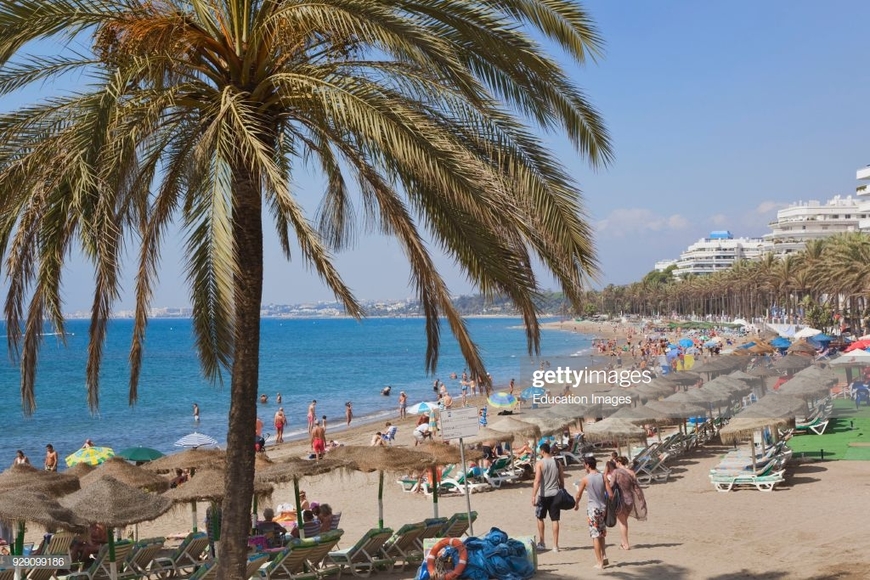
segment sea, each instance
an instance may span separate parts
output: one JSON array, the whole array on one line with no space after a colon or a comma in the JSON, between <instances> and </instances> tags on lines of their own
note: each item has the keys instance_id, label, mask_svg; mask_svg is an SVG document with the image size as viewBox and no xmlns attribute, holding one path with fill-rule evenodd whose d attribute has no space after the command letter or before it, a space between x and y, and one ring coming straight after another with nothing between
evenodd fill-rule
<instances>
[{"instance_id":1,"label":"sea","mask_svg":"<svg viewBox=\"0 0 870 580\"><path fill-rule=\"evenodd\" d=\"M229 376L225 374L223 384L212 385L203 375L195 350L190 319L152 319L148 325L137 404L128 405L129 348L133 322L122 318L110 322L101 371L99 413L88 410L85 382L89 320L69 320L64 338L47 330L39 357L36 384L36 411L26 418L21 408L19 367L9 355L0 366L0 465L13 462L16 450L22 449L34 465L41 468L46 444L52 443L61 459L79 449L87 438L97 446L108 446L117 451L140 445L168 453L179 450L173 443L194 431L214 438L222 445L226 440L229 399ZM446 324L442 324L442 342L437 373L428 376L425 371L426 338L423 318L371 318L360 321L345 318L281 319L267 318L261 324L260 392L268 396L268 403L259 405L266 432L272 431L272 416L281 405L289 421L284 433L287 439L307 433L307 405L316 398L318 416L326 414L328 435L339 440L346 402L352 402L356 422L380 422L396 416L399 391L406 391L410 404L433 400L432 381L443 380L453 394L459 394L459 380L449 378L453 372L460 377L466 365ZM524 387L519 378L550 357L573 356L578 364L592 364L592 336L556 330L542 330L541 358L531 359L528 352L520 318L483 317L467 319L467 324L497 388L516 378L518 387ZM194 402L200 406L200 421L195 423L192 411ZM386 385L392 386L391 396L380 395ZM276 393L282 393L282 404L276 404Z\"/></svg>"}]
</instances>

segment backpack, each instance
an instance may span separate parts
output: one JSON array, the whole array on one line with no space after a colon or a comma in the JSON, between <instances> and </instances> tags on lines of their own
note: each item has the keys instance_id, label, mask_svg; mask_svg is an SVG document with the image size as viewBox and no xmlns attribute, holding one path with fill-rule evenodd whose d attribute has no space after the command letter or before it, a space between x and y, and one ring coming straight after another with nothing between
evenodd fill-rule
<instances>
[{"instance_id":1,"label":"backpack","mask_svg":"<svg viewBox=\"0 0 870 580\"><path fill-rule=\"evenodd\" d=\"M617 522L617 513L621 507L622 503L622 496L621 491L617 484L613 483L611 487L612 493L607 499L607 506L605 518L605 523L607 527L614 527Z\"/></svg>"}]
</instances>

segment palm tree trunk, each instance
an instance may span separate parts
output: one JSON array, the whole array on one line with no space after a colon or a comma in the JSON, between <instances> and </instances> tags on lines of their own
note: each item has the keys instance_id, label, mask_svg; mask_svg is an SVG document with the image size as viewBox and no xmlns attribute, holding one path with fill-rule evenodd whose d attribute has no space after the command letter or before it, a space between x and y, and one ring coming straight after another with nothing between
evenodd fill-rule
<instances>
[{"instance_id":1,"label":"palm tree trunk","mask_svg":"<svg viewBox=\"0 0 870 580\"><path fill-rule=\"evenodd\" d=\"M247 556L247 540L251 527L251 513L255 452L254 447L257 407L260 333L260 315L263 279L263 230L261 208L262 201L256 179L249 170L239 169L234 182L233 217L233 233L238 271L235 281L235 309L234 351L227 439L227 467L225 477L226 493L223 500L222 539L220 544L218 580L244 580Z\"/></svg>"}]
</instances>

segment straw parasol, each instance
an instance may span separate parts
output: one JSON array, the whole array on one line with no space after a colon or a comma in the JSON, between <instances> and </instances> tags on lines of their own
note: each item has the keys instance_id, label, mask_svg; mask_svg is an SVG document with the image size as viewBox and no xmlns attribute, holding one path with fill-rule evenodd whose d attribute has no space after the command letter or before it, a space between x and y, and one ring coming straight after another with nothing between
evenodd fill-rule
<instances>
[{"instance_id":1,"label":"straw parasol","mask_svg":"<svg viewBox=\"0 0 870 580\"><path fill-rule=\"evenodd\" d=\"M826 384L810 379L802 379L794 378L780 386L779 393L781 394L809 400L816 399L829 393L829 388Z\"/></svg>"},{"instance_id":2,"label":"straw parasol","mask_svg":"<svg viewBox=\"0 0 870 580\"><path fill-rule=\"evenodd\" d=\"M11 467L0 474L0 492L21 488L31 489L41 491L50 496L57 497L71 493L80 489L79 479L73 475L37 469L29 465L17 465Z\"/></svg>"},{"instance_id":3,"label":"straw parasol","mask_svg":"<svg viewBox=\"0 0 870 580\"><path fill-rule=\"evenodd\" d=\"M773 363L773 368L783 371L791 371L804 369L812 364L812 359L808 357L795 354L788 354Z\"/></svg>"},{"instance_id":4,"label":"straw parasol","mask_svg":"<svg viewBox=\"0 0 870 580\"><path fill-rule=\"evenodd\" d=\"M792 344L791 346L787 348L786 352L790 354L806 354L813 355L817 354L818 350L817 348L811 345L804 339L802 339Z\"/></svg>"},{"instance_id":5,"label":"straw parasol","mask_svg":"<svg viewBox=\"0 0 870 580\"><path fill-rule=\"evenodd\" d=\"M622 407L609 418L626 420L637 425L656 422L661 418L660 414L645 406L637 407Z\"/></svg>"},{"instance_id":6,"label":"straw parasol","mask_svg":"<svg viewBox=\"0 0 870 580\"><path fill-rule=\"evenodd\" d=\"M689 371L680 371L675 373L671 373L665 376L663 380L679 385L692 385L698 382L701 377L698 373Z\"/></svg>"},{"instance_id":7,"label":"straw parasol","mask_svg":"<svg viewBox=\"0 0 870 580\"><path fill-rule=\"evenodd\" d=\"M28 488L17 488L0 494L0 520L18 523L16 539L14 545L14 554L21 554L23 550L25 527L25 522L33 522L48 527L60 527L72 530L85 527L86 523L81 521L68 509L63 507L53 498L43 492Z\"/></svg>"},{"instance_id":8,"label":"straw parasol","mask_svg":"<svg viewBox=\"0 0 870 580\"><path fill-rule=\"evenodd\" d=\"M487 425L493 430L528 437L533 437L538 438L541 434L541 429L536 425L519 420L512 417L503 417Z\"/></svg>"},{"instance_id":9,"label":"straw parasol","mask_svg":"<svg viewBox=\"0 0 870 580\"><path fill-rule=\"evenodd\" d=\"M476 436L463 440L468 444L473 445L492 441L501 442L512 442L515 436L513 433L509 433L502 431L497 431L488 427L480 427Z\"/></svg>"},{"instance_id":10,"label":"straw parasol","mask_svg":"<svg viewBox=\"0 0 870 580\"><path fill-rule=\"evenodd\" d=\"M330 451L330 457L345 462L348 468L364 472L379 471L378 514L379 529L383 529L383 502L384 472L412 472L426 469L434 466L435 462L431 455L407 448L378 446L374 447L345 445Z\"/></svg>"},{"instance_id":11,"label":"straw parasol","mask_svg":"<svg viewBox=\"0 0 870 580\"><path fill-rule=\"evenodd\" d=\"M734 378L730 375L721 375L714 379L704 384L702 388L705 387L712 386L729 392L734 395L742 395L750 392L754 389L748 382ZM759 379L754 376L755 381Z\"/></svg>"},{"instance_id":12,"label":"straw parasol","mask_svg":"<svg viewBox=\"0 0 870 580\"><path fill-rule=\"evenodd\" d=\"M574 423L574 419L543 416L532 416L528 417L523 417L522 422L537 426L539 428L542 435L549 435L562 432L568 427Z\"/></svg>"},{"instance_id":13,"label":"straw parasol","mask_svg":"<svg viewBox=\"0 0 870 580\"><path fill-rule=\"evenodd\" d=\"M162 492L169 488L169 480L139 467L132 465L123 459L115 457L109 459L92 471L80 479L82 487L87 487L105 477L112 477L129 486L156 492Z\"/></svg>"},{"instance_id":14,"label":"straw parasol","mask_svg":"<svg viewBox=\"0 0 870 580\"><path fill-rule=\"evenodd\" d=\"M591 442L602 441L616 441L619 443L633 441L646 441L647 433L644 429L627 420L613 417L609 417L600 421L587 425L584 431L585 438Z\"/></svg>"},{"instance_id":15,"label":"straw parasol","mask_svg":"<svg viewBox=\"0 0 870 580\"><path fill-rule=\"evenodd\" d=\"M653 399L670 395L674 393L675 384L669 381L662 379L656 379L646 384L643 384L629 390L629 394L637 394L646 399Z\"/></svg>"},{"instance_id":16,"label":"straw parasol","mask_svg":"<svg viewBox=\"0 0 870 580\"><path fill-rule=\"evenodd\" d=\"M646 407L659 414L660 418L683 419L694 416L706 415L706 409L698 403L683 403L675 401L661 400L663 401L651 401L645 404Z\"/></svg>"},{"instance_id":17,"label":"straw parasol","mask_svg":"<svg viewBox=\"0 0 870 580\"><path fill-rule=\"evenodd\" d=\"M747 371L747 374L757 377L763 378L775 376L780 376L781 374L779 371L766 366L759 366L751 369Z\"/></svg>"},{"instance_id":18,"label":"straw parasol","mask_svg":"<svg viewBox=\"0 0 870 580\"><path fill-rule=\"evenodd\" d=\"M167 498L152 494L127 485L107 475L89 486L62 499L61 504L69 508L78 518L92 524L97 522L110 528L121 527L155 519L170 509L173 503ZM112 580L117 580L117 565L115 561L114 533L109 533L109 557Z\"/></svg>"},{"instance_id":19,"label":"straw parasol","mask_svg":"<svg viewBox=\"0 0 870 580\"><path fill-rule=\"evenodd\" d=\"M750 374L741 370L737 370L723 376L743 381L757 381L759 377Z\"/></svg>"},{"instance_id":20,"label":"straw parasol","mask_svg":"<svg viewBox=\"0 0 870 580\"><path fill-rule=\"evenodd\" d=\"M80 478L86 475L94 470L95 466L85 463L78 463L63 472L63 474L70 475Z\"/></svg>"},{"instance_id":21,"label":"straw parasol","mask_svg":"<svg viewBox=\"0 0 870 580\"><path fill-rule=\"evenodd\" d=\"M189 449L179 453L171 454L151 462L144 466L146 469L162 473L167 473L175 471L177 469L199 469L203 468L218 469L223 468L226 463L226 455L225 451L216 449L209 449L205 450L197 449Z\"/></svg>"},{"instance_id":22,"label":"straw parasol","mask_svg":"<svg viewBox=\"0 0 870 580\"><path fill-rule=\"evenodd\" d=\"M565 405L556 405L548 409L545 414L549 416L567 418L576 420L586 417L596 417L600 412L600 405L596 404L591 405L567 404Z\"/></svg>"},{"instance_id":23,"label":"straw parasol","mask_svg":"<svg viewBox=\"0 0 870 580\"><path fill-rule=\"evenodd\" d=\"M831 384L836 383L839 379L836 373L830 369L823 368L816 366L811 366L798 372L794 375L793 379L800 378L810 378Z\"/></svg>"},{"instance_id":24,"label":"straw parasol","mask_svg":"<svg viewBox=\"0 0 870 580\"><path fill-rule=\"evenodd\" d=\"M255 473L255 486L259 483L283 483L292 481L294 489L294 499L296 510L297 525L300 533L300 537L304 539L304 532L299 484L299 478L320 475L345 467L345 463L339 460L333 459L330 455L318 461L313 461L296 458L272 463L267 467L263 467Z\"/></svg>"},{"instance_id":25,"label":"straw parasol","mask_svg":"<svg viewBox=\"0 0 870 580\"><path fill-rule=\"evenodd\" d=\"M166 492L162 496L175 503L191 503L192 511L193 531L197 532L197 521L196 502L201 501L219 502L225 497L225 472L221 469L202 469L186 482ZM261 498L270 496L274 488L269 484L255 481L254 488L254 494Z\"/></svg>"},{"instance_id":26,"label":"straw parasol","mask_svg":"<svg viewBox=\"0 0 870 580\"><path fill-rule=\"evenodd\" d=\"M788 418L805 413L807 406L805 400L784 394L776 393L770 393L759 399L757 403L749 408L757 409L770 412L772 416Z\"/></svg>"},{"instance_id":27,"label":"straw parasol","mask_svg":"<svg viewBox=\"0 0 870 580\"><path fill-rule=\"evenodd\" d=\"M748 437L751 437L755 432L768 427L775 427L787 425L789 421L786 417L771 417L772 413L759 409L754 411L751 408L743 411L731 419L728 425L722 428L719 433L721 440L725 443L736 443Z\"/></svg>"},{"instance_id":28,"label":"straw parasol","mask_svg":"<svg viewBox=\"0 0 870 580\"><path fill-rule=\"evenodd\" d=\"M458 463L462 460L460 449L458 446L436 441L425 443L414 449L432 456L434 462L438 465L445 465ZM465 459L475 461L483 457L483 453L478 450L467 450L465 452Z\"/></svg>"}]
</instances>

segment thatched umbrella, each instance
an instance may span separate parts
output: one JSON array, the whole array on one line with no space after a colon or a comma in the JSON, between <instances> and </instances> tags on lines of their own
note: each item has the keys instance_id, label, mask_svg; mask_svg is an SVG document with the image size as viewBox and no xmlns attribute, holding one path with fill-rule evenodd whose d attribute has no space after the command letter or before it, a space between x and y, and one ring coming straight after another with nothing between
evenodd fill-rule
<instances>
[{"instance_id":1,"label":"thatched umbrella","mask_svg":"<svg viewBox=\"0 0 870 580\"><path fill-rule=\"evenodd\" d=\"M197 515L196 502L201 501L219 502L225 497L225 472L221 469L201 469L187 481L161 495L175 503L190 503L192 510L192 531L197 532ZM269 497L274 489L270 484L255 482L254 489L254 495L261 497Z\"/></svg>"},{"instance_id":2,"label":"thatched umbrella","mask_svg":"<svg viewBox=\"0 0 870 580\"><path fill-rule=\"evenodd\" d=\"M757 403L749 408L765 411L769 411L774 417L781 418L785 418L794 417L806 411L807 406L805 401L799 398L779 393L771 393L759 399Z\"/></svg>"},{"instance_id":3,"label":"thatched umbrella","mask_svg":"<svg viewBox=\"0 0 870 580\"><path fill-rule=\"evenodd\" d=\"M645 406L640 406L636 407L622 407L609 418L616 419L621 419L626 420L634 424L638 425L658 422L661 418L660 414Z\"/></svg>"},{"instance_id":4,"label":"thatched umbrella","mask_svg":"<svg viewBox=\"0 0 870 580\"><path fill-rule=\"evenodd\" d=\"M537 425L519 420L512 417L503 417L487 425L490 429L527 437L533 437L537 438L541 436L541 430Z\"/></svg>"},{"instance_id":5,"label":"thatched umbrella","mask_svg":"<svg viewBox=\"0 0 870 580\"><path fill-rule=\"evenodd\" d=\"M110 528L121 527L155 519L170 509L173 504L169 499L131 487L111 477L107 476L81 490L61 499L61 504L69 508L78 518L92 524L102 524ZM108 535L109 543L109 559L112 580L117 580L117 565L115 560L114 533L111 529Z\"/></svg>"},{"instance_id":6,"label":"thatched umbrella","mask_svg":"<svg viewBox=\"0 0 870 580\"><path fill-rule=\"evenodd\" d=\"M78 463L73 466L65 470L63 473L67 475L72 475L80 479L89 473L93 471L96 467L92 465L85 463Z\"/></svg>"},{"instance_id":7,"label":"thatched umbrella","mask_svg":"<svg viewBox=\"0 0 870 580\"><path fill-rule=\"evenodd\" d=\"M782 373L777 370L767 366L762 365L753 368L747 371L747 374L757 377L764 378L775 376L780 376Z\"/></svg>"},{"instance_id":8,"label":"thatched umbrella","mask_svg":"<svg viewBox=\"0 0 870 580\"><path fill-rule=\"evenodd\" d=\"M746 381L757 381L759 377L750 374L741 370L737 370L723 376L739 380Z\"/></svg>"},{"instance_id":9,"label":"thatched umbrella","mask_svg":"<svg viewBox=\"0 0 870 580\"><path fill-rule=\"evenodd\" d=\"M0 493L0 519L11 522L17 522L17 533L13 548L13 555L22 555L25 529L25 522L33 522L48 527L59 527L72 530L84 527L86 523L81 521L69 510L60 505L57 500L44 492L25 487L21 487Z\"/></svg>"},{"instance_id":10,"label":"thatched umbrella","mask_svg":"<svg viewBox=\"0 0 870 580\"><path fill-rule=\"evenodd\" d=\"M492 441L501 442L512 442L515 437L514 433L509 433L502 431L497 431L488 427L480 427L476 436L464 440L465 443L472 445L484 443Z\"/></svg>"},{"instance_id":11,"label":"thatched umbrella","mask_svg":"<svg viewBox=\"0 0 870 580\"><path fill-rule=\"evenodd\" d=\"M788 424L789 420L784 417L773 417L771 412L763 409L758 409L754 406L739 413L724 427L719 432L721 440L725 443L736 443L748 437L750 442L750 453L752 457L753 472L756 472L756 455L754 443L754 433L765 428L782 426Z\"/></svg>"},{"instance_id":12,"label":"thatched umbrella","mask_svg":"<svg viewBox=\"0 0 870 580\"><path fill-rule=\"evenodd\" d=\"M706 408L699 403L680 402L676 400L666 400L659 401L649 401L645 406L650 409L659 414L661 418L665 418L686 420L689 417L703 415L706 413Z\"/></svg>"},{"instance_id":13,"label":"thatched umbrella","mask_svg":"<svg viewBox=\"0 0 870 580\"><path fill-rule=\"evenodd\" d=\"M601 407L597 404L585 405L575 405L568 404L564 405L556 405L548 409L545 414L549 416L568 418L577 420L586 417L596 417L600 412Z\"/></svg>"},{"instance_id":14,"label":"thatched umbrella","mask_svg":"<svg viewBox=\"0 0 870 580\"><path fill-rule=\"evenodd\" d=\"M278 462L271 462L271 465L256 472L255 477L255 486L259 483L283 483L292 481L294 489L294 499L296 510L297 526L301 538L305 538L299 484L299 478L318 475L330 472L344 467L345 463L331 457L331 455L318 461L313 461L295 458Z\"/></svg>"},{"instance_id":15,"label":"thatched umbrella","mask_svg":"<svg viewBox=\"0 0 870 580\"><path fill-rule=\"evenodd\" d=\"M698 373L689 371L680 371L675 373L671 373L665 376L664 379L672 383L683 386L692 385L696 384L701 377Z\"/></svg>"},{"instance_id":16,"label":"thatched umbrella","mask_svg":"<svg viewBox=\"0 0 870 580\"><path fill-rule=\"evenodd\" d=\"M646 399L654 399L671 395L675 392L675 384L669 381L662 379L655 379L648 383L639 385L628 391L633 395L636 394Z\"/></svg>"},{"instance_id":17,"label":"thatched umbrella","mask_svg":"<svg viewBox=\"0 0 870 580\"><path fill-rule=\"evenodd\" d=\"M50 496L57 497L71 493L80 489L79 479L73 475L37 469L29 465L15 465L0 473L0 493L19 488L23 488L41 491Z\"/></svg>"},{"instance_id":18,"label":"thatched umbrella","mask_svg":"<svg viewBox=\"0 0 870 580\"><path fill-rule=\"evenodd\" d=\"M646 442L647 431L627 420L613 417L609 417L595 423L588 424L584 432L586 439L592 442L599 441L616 441L619 448L623 442L628 443L632 441L639 441Z\"/></svg>"},{"instance_id":19,"label":"thatched umbrella","mask_svg":"<svg viewBox=\"0 0 870 580\"><path fill-rule=\"evenodd\" d=\"M809 379L803 379L793 378L782 385L779 389L779 394L788 395L808 400L813 400L828 394L830 389L826 384Z\"/></svg>"},{"instance_id":20,"label":"thatched umbrella","mask_svg":"<svg viewBox=\"0 0 870 580\"><path fill-rule=\"evenodd\" d=\"M794 378L810 378L830 384L836 383L839 379L838 375L833 370L816 366L811 366L794 374Z\"/></svg>"},{"instance_id":21,"label":"thatched umbrella","mask_svg":"<svg viewBox=\"0 0 870 580\"><path fill-rule=\"evenodd\" d=\"M156 492L162 492L169 488L169 480L154 473L133 465L118 457L113 457L108 460L80 479L82 487L87 487L105 477L111 477L129 486Z\"/></svg>"},{"instance_id":22,"label":"thatched umbrella","mask_svg":"<svg viewBox=\"0 0 870 580\"><path fill-rule=\"evenodd\" d=\"M802 339L794 343L787 348L786 352L790 354L806 354L813 355L817 354L818 350L817 348L809 344L806 340Z\"/></svg>"},{"instance_id":23,"label":"thatched umbrella","mask_svg":"<svg viewBox=\"0 0 870 580\"><path fill-rule=\"evenodd\" d=\"M804 369L812 364L812 359L808 357L795 354L788 354L773 363L773 368L783 371L794 371Z\"/></svg>"},{"instance_id":24,"label":"thatched umbrella","mask_svg":"<svg viewBox=\"0 0 870 580\"><path fill-rule=\"evenodd\" d=\"M561 433L568 427L574 423L574 419L566 418L552 417L538 415L540 416L533 416L523 417L522 422L531 424L537 426L540 430L542 435L551 435L555 433Z\"/></svg>"},{"instance_id":25,"label":"thatched umbrella","mask_svg":"<svg viewBox=\"0 0 870 580\"><path fill-rule=\"evenodd\" d=\"M364 472L379 471L378 512L378 528L383 529L383 499L384 471L403 472L423 470L435 466L435 462L431 455L407 448L378 446L374 447L345 445L329 451L331 458L345 462L349 468Z\"/></svg>"},{"instance_id":26,"label":"thatched umbrella","mask_svg":"<svg viewBox=\"0 0 870 580\"><path fill-rule=\"evenodd\" d=\"M466 461L477 461L483 458L483 451L478 449L470 450L465 450L463 441L462 449L458 446L442 442L432 441L415 448L415 450L427 454L432 457L434 464L439 466L461 463L463 471L467 472ZM439 482L434 469L431 470L432 476L433 517L438 518L438 488ZM488 428L481 428L480 431Z\"/></svg>"},{"instance_id":27,"label":"thatched umbrella","mask_svg":"<svg viewBox=\"0 0 870 580\"><path fill-rule=\"evenodd\" d=\"M166 456L151 462L144 466L146 469L161 473L168 473L173 472L177 469L200 469L204 468L213 469L221 469L225 467L226 463L226 452L218 449L188 449L184 451Z\"/></svg>"}]
</instances>

